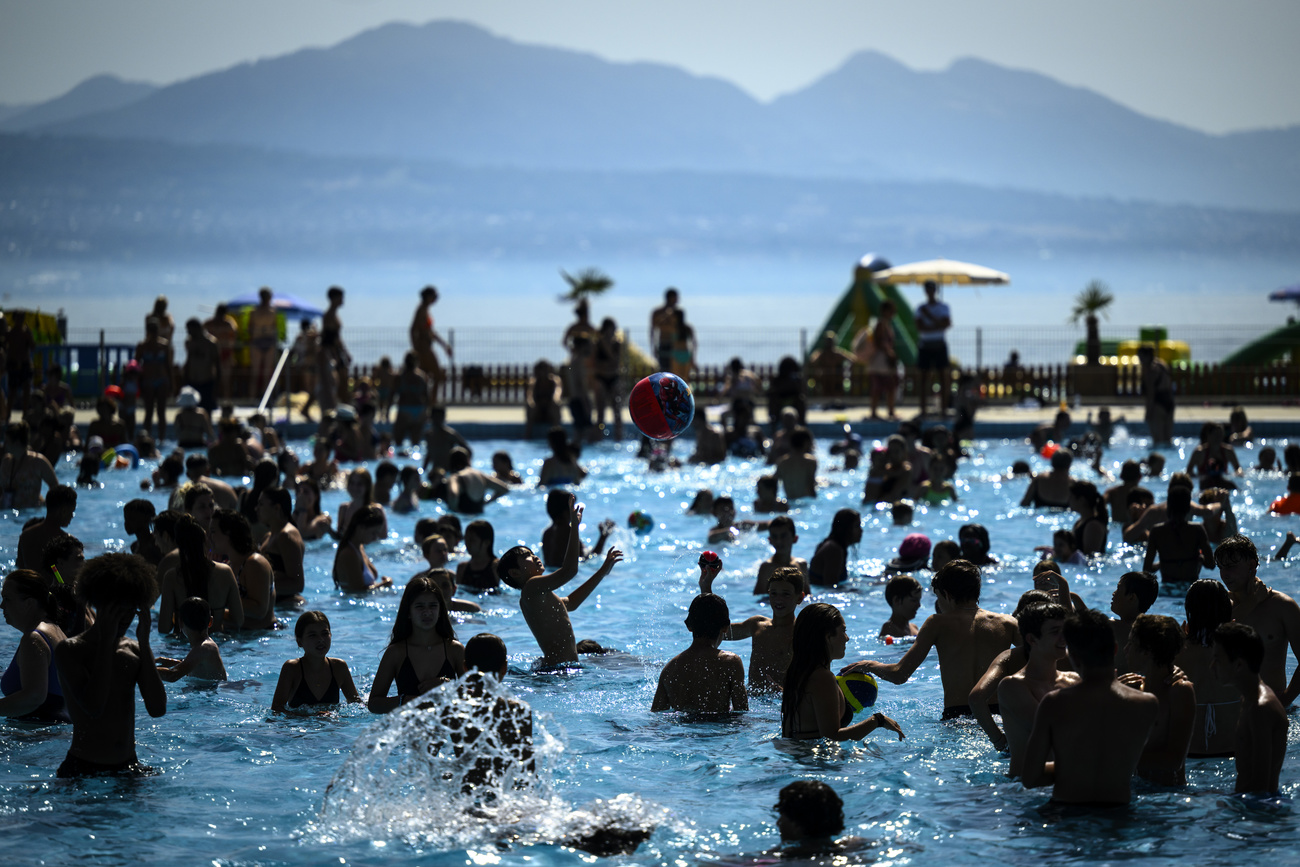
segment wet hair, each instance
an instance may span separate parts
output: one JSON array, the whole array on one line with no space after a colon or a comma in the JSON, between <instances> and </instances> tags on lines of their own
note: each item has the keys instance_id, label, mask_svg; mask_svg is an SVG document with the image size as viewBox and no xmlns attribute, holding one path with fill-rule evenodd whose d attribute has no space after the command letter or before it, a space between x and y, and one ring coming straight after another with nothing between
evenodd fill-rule
<instances>
[{"instance_id":1,"label":"wet hair","mask_svg":"<svg viewBox=\"0 0 1300 867\"><path fill-rule=\"evenodd\" d=\"M732 497L723 495L725 496L716 497L713 503L712 511L716 514L719 509L723 507L727 507L735 511L735 503Z\"/></svg>"},{"instance_id":2,"label":"wet hair","mask_svg":"<svg viewBox=\"0 0 1300 867\"><path fill-rule=\"evenodd\" d=\"M1046 603L1038 602L1026 607L1019 611L1016 617L1023 647L1028 648L1028 639L1031 635L1037 638L1041 638L1044 624L1050 620L1065 620L1067 615L1063 606L1053 602Z\"/></svg>"},{"instance_id":3,"label":"wet hair","mask_svg":"<svg viewBox=\"0 0 1300 867\"><path fill-rule=\"evenodd\" d=\"M1073 455L1067 450L1063 448L1054 452L1050 459L1051 469L1068 472L1073 462Z\"/></svg>"},{"instance_id":4,"label":"wet hair","mask_svg":"<svg viewBox=\"0 0 1300 867\"><path fill-rule=\"evenodd\" d=\"M1184 608L1187 619L1187 633L1189 641L1202 646L1210 646L1213 642L1215 630L1221 625L1232 620L1232 602L1229 592L1220 581L1213 579L1201 579L1191 583L1184 600Z\"/></svg>"},{"instance_id":5,"label":"wet hair","mask_svg":"<svg viewBox=\"0 0 1300 867\"><path fill-rule=\"evenodd\" d=\"M425 517L417 520L413 532L413 538L417 540L422 539L430 534L439 532L437 518Z\"/></svg>"},{"instance_id":6,"label":"wet hair","mask_svg":"<svg viewBox=\"0 0 1300 867\"><path fill-rule=\"evenodd\" d=\"M450 450L448 458L448 471L454 473L467 468L471 466L470 456L469 452L461 446L455 446Z\"/></svg>"},{"instance_id":7,"label":"wet hair","mask_svg":"<svg viewBox=\"0 0 1300 867\"><path fill-rule=\"evenodd\" d=\"M1150 572L1140 571L1123 573L1118 582L1118 586L1123 592L1135 595L1143 612L1148 611L1158 598L1159 592L1159 579Z\"/></svg>"},{"instance_id":8,"label":"wet hair","mask_svg":"<svg viewBox=\"0 0 1300 867\"><path fill-rule=\"evenodd\" d=\"M42 560L44 565L50 566L77 553L84 552L84 543L76 537L65 533L50 539L45 545L42 551Z\"/></svg>"},{"instance_id":9,"label":"wet hair","mask_svg":"<svg viewBox=\"0 0 1300 867\"><path fill-rule=\"evenodd\" d=\"M185 514L178 519L175 537L179 559L179 572L183 579L187 596L197 596L206 598L208 581L213 570L213 564L207 555L207 534L191 515Z\"/></svg>"},{"instance_id":10,"label":"wet hair","mask_svg":"<svg viewBox=\"0 0 1300 867\"><path fill-rule=\"evenodd\" d=\"M383 508L374 503L370 503L356 510L349 519L348 524L339 541L340 547L349 544L360 529L379 526L385 523L385 514Z\"/></svg>"},{"instance_id":11,"label":"wet hair","mask_svg":"<svg viewBox=\"0 0 1300 867\"><path fill-rule=\"evenodd\" d=\"M182 513L170 509L166 509L153 517L153 527L155 532L161 532L168 536L174 541L176 537L176 527Z\"/></svg>"},{"instance_id":12,"label":"wet hair","mask_svg":"<svg viewBox=\"0 0 1300 867\"><path fill-rule=\"evenodd\" d=\"M571 495L569 491L559 488L553 488L547 495L545 507L548 517L557 524L568 521L568 505Z\"/></svg>"},{"instance_id":13,"label":"wet hair","mask_svg":"<svg viewBox=\"0 0 1300 867\"><path fill-rule=\"evenodd\" d=\"M399 476L399 472L398 468L392 461L384 460L377 465L375 472L375 480L391 477L395 479Z\"/></svg>"},{"instance_id":14,"label":"wet hair","mask_svg":"<svg viewBox=\"0 0 1300 867\"><path fill-rule=\"evenodd\" d=\"M1237 534L1222 541L1215 550L1215 563L1221 568L1226 564L1232 564L1238 562L1246 562L1258 567L1259 560L1257 548L1249 538L1241 534Z\"/></svg>"},{"instance_id":15,"label":"wet hair","mask_svg":"<svg viewBox=\"0 0 1300 867\"><path fill-rule=\"evenodd\" d=\"M813 442L813 438L810 430L803 426L798 426L791 432L789 440L791 448L801 452L812 448Z\"/></svg>"},{"instance_id":16,"label":"wet hair","mask_svg":"<svg viewBox=\"0 0 1300 867\"><path fill-rule=\"evenodd\" d=\"M1069 548L1077 550L1079 546L1073 530L1063 528L1053 531L1053 543L1055 544L1059 542L1068 545Z\"/></svg>"},{"instance_id":17,"label":"wet hair","mask_svg":"<svg viewBox=\"0 0 1300 867\"><path fill-rule=\"evenodd\" d=\"M768 585L770 589L771 582L778 581L789 583L795 589L796 593L802 593L804 586L803 574L799 567L795 566L783 566L775 569L769 579Z\"/></svg>"},{"instance_id":18,"label":"wet hair","mask_svg":"<svg viewBox=\"0 0 1300 867\"><path fill-rule=\"evenodd\" d=\"M283 487L275 486L266 488L260 493L260 499L263 499L279 508L286 519L291 517L293 509L292 497L289 491Z\"/></svg>"},{"instance_id":19,"label":"wet hair","mask_svg":"<svg viewBox=\"0 0 1300 867\"><path fill-rule=\"evenodd\" d=\"M1143 503L1150 505L1154 503L1154 495L1149 489L1139 487L1131 490L1125 495L1125 503L1128 507L1138 503Z\"/></svg>"},{"instance_id":20,"label":"wet hair","mask_svg":"<svg viewBox=\"0 0 1300 867\"><path fill-rule=\"evenodd\" d=\"M805 779L791 783L781 789L775 807L779 814L797 823L809 837L827 837L840 833L844 827L843 802L831 787L823 782Z\"/></svg>"},{"instance_id":21,"label":"wet hair","mask_svg":"<svg viewBox=\"0 0 1300 867\"><path fill-rule=\"evenodd\" d=\"M1061 575L1059 563L1053 558L1048 555L1032 566L1031 575L1035 578L1046 571L1057 575Z\"/></svg>"},{"instance_id":22,"label":"wet hair","mask_svg":"<svg viewBox=\"0 0 1300 867\"><path fill-rule=\"evenodd\" d=\"M696 494L687 510L689 512L696 513L707 511L704 507L707 500L710 510L714 496L713 492L709 489L702 489ZM549 513L549 496L548 498L548 515Z\"/></svg>"},{"instance_id":23,"label":"wet hair","mask_svg":"<svg viewBox=\"0 0 1300 867\"><path fill-rule=\"evenodd\" d=\"M444 596L450 601L454 595L455 589L455 577L451 570L444 568L437 568L435 569L430 569L424 574L437 583L440 589L444 590Z\"/></svg>"},{"instance_id":24,"label":"wet hair","mask_svg":"<svg viewBox=\"0 0 1300 867\"><path fill-rule=\"evenodd\" d=\"M399 474L400 484L404 488L412 482L418 482L421 477L421 469L413 465L405 465L400 470ZM368 485L367 502L371 501L373 497L372 491L372 487ZM369 475L367 471L367 480L369 480Z\"/></svg>"},{"instance_id":25,"label":"wet hair","mask_svg":"<svg viewBox=\"0 0 1300 867\"><path fill-rule=\"evenodd\" d=\"M414 631L411 621L411 609L416 598L426 592L435 594L439 603L439 611L434 630L445 642L455 639L454 629L449 618L447 601L441 590L431 578L420 574L409 581L402 595L393 628L390 643L395 644L406 641Z\"/></svg>"},{"instance_id":26,"label":"wet hair","mask_svg":"<svg viewBox=\"0 0 1300 867\"><path fill-rule=\"evenodd\" d=\"M1184 472L1176 472L1171 475L1166 491L1171 491L1177 487L1184 487L1190 490L1195 486L1191 476Z\"/></svg>"},{"instance_id":27,"label":"wet hair","mask_svg":"<svg viewBox=\"0 0 1300 867\"><path fill-rule=\"evenodd\" d=\"M729 627L730 623L729 611L725 599L715 594L708 593L697 595L691 602L685 622L687 629L694 635L710 638L716 637L720 631Z\"/></svg>"},{"instance_id":28,"label":"wet hair","mask_svg":"<svg viewBox=\"0 0 1300 867\"><path fill-rule=\"evenodd\" d=\"M1137 461L1132 459L1128 459L1123 462L1120 470L1119 477L1122 482L1135 484L1141 480L1142 476L1141 464Z\"/></svg>"},{"instance_id":29,"label":"wet hair","mask_svg":"<svg viewBox=\"0 0 1300 867\"><path fill-rule=\"evenodd\" d=\"M922 590L920 583L910 575L900 575L891 579L886 585L884 591L884 596L886 603L892 605L894 601L911 595Z\"/></svg>"},{"instance_id":30,"label":"wet hair","mask_svg":"<svg viewBox=\"0 0 1300 867\"><path fill-rule=\"evenodd\" d=\"M960 545L955 540L942 540L933 546L931 554L931 567L936 569L941 567L947 562L961 557L962 553ZM945 559L939 560L941 553Z\"/></svg>"},{"instance_id":31,"label":"wet hair","mask_svg":"<svg viewBox=\"0 0 1300 867\"><path fill-rule=\"evenodd\" d=\"M845 622L843 616L835 606L825 603L812 603L797 615L791 638L791 658L784 678L781 709L783 735L788 736L793 728L794 718L805 691L809 677L817 668L828 668L831 661L826 639Z\"/></svg>"},{"instance_id":32,"label":"wet hair","mask_svg":"<svg viewBox=\"0 0 1300 867\"><path fill-rule=\"evenodd\" d=\"M191 511L199 498L205 495L209 496L213 496L213 492L211 488L204 483L192 483L186 489L183 495L182 501L184 510L187 512Z\"/></svg>"},{"instance_id":33,"label":"wet hair","mask_svg":"<svg viewBox=\"0 0 1300 867\"><path fill-rule=\"evenodd\" d=\"M22 598L35 600L40 603L44 621L53 622L59 617L59 605L46 579L36 571L25 569L18 569L8 574L4 580L4 584Z\"/></svg>"},{"instance_id":34,"label":"wet hair","mask_svg":"<svg viewBox=\"0 0 1300 867\"><path fill-rule=\"evenodd\" d=\"M449 550L454 550L463 538L462 526L459 518L453 515L443 515L436 520L437 532L445 538L448 544Z\"/></svg>"},{"instance_id":35,"label":"wet hair","mask_svg":"<svg viewBox=\"0 0 1300 867\"><path fill-rule=\"evenodd\" d=\"M1214 633L1214 643L1222 648L1229 661L1234 662L1240 659L1245 661L1249 670L1257 676L1261 669L1265 650L1263 640L1254 628L1241 622L1232 621L1218 626Z\"/></svg>"},{"instance_id":36,"label":"wet hair","mask_svg":"<svg viewBox=\"0 0 1300 867\"><path fill-rule=\"evenodd\" d=\"M247 556L253 553L254 547L251 526L247 518L241 513L225 509L218 509L214 512L213 519L214 525L229 541L231 547L235 553L241 556Z\"/></svg>"},{"instance_id":37,"label":"wet hair","mask_svg":"<svg viewBox=\"0 0 1300 867\"><path fill-rule=\"evenodd\" d=\"M323 611L317 610L309 610L300 615L296 620L294 626L294 633L296 642L300 644L307 628L314 623L323 623L328 630L330 627L329 619Z\"/></svg>"},{"instance_id":38,"label":"wet hair","mask_svg":"<svg viewBox=\"0 0 1300 867\"><path fill-rule=\"evenodd\" d=\"M450 549L444 536L435 532L424 537L420 540L419 545L422 554L426 552L429 545L436 541L441 542L447 549L449 554Z\"/></svg>"},{"instance_id":39,"label":"wet hair","mask_svg":"<svg viewBox=\"0 0 1300 867\"><path fill-rule=\"evenodd\" d=\"M191 596L182 601L177 607L177 615L182 625L197 632L208 629L212 619L211 610L206 599L195 596Z\"/></svg>"},{"instance_id":40,"label":"wet hair","mask_svg":"<svg viewBox=\"0 0 1300 867\"><path fill-rule=\"evenodd\" d=\"M576 461L579 456L579 451L576 444L570 442L567 433L563 427L557 425L550 428L547 434L547 443L558 460L565 461Z\"/></svg>"},{"instance_id":41,"label":"wet hair","mask_svg":"<svg viewBox=\"0 0 1300 867\"><path fill-rule=\"evenodd\" d=\"M470 522L465 528L464 537L467 538L472 535L484 542L487 546L490 554L495 542L495 532L492 524L485 520L479 519Z\"/></svg>"},{"instance_id":42,"label":"wet hair","mask_svg":"<svg viewBox=\"0 0 1300 867\"><path fill-rule=\"evenodd\" d=\"M1089 608L1074 613L1066 619L1064 633L1070 655L1083 667L1091 668L1113 666L1116 650L1114 633L1109 619L1101 612Z\"/></svg>"},{"instance_id":43,"label":"wet hair","mask_svg":"<svg viewBox=\"0 0 1300 867\"><path fill-rule=\"evenodd\" d=\"M296 481L295 488L304 487L313 492L314 496L314 502L312 502L309 517L314 518L322 514L321 504L320 503L322 495L318 482L314 479L309 477L304 477ZM300 493L297 499L297 505L303 505L303 498Z\"/></svg>"},{"instance_id":44,"label":"wet hair","mask_svg":"<svg viewBox=\"0 0 1300 867\"><path fill-rule=\"evenodd\" d=\"M1130 631L1130 638L1160 666L1172 665L1177 655L1182 649L1184 642L1183 632L1176 620L1168 616L1147 614L1140 614L1134 621Z\"/></svg>"},{"instance_id":45,"label":"wet hair","mask_svg":"<svg viewBox=\"0 0 1300 867\"><path fill-rule=\"evenodd\" d=\"M77 504L77 494L75 488L67 485L57 484L50 488L46 497L46 503L47 511L67 507L75 508Z\"/></svg>"},{"instance_id":46,"label":"wet hair","mask_svg":"<svg viewBox=\"0 0 1300 867\"><path fill-rule=\"evenodd\" d=\"M503 553L498 560L496 569L497 575L501 582L511 587L518 589L523 586L521 580L510 575L513 570L521 568L524 560L533 553L531 549L525 546L514 546Z\"/></svg>"},{"instance_id":47,"label":"wet hair","mask_svg":"<svg viewBox=\"0 0 1300 867\"><path fill-rule=\"evenodd\" d=\"M978 602L981 588L981 578L979 568L968 560L956 559L946 564L934 574L932 585L937 592L944 592L955 602Z\"/></svg>"},{"instance_id":48,"label":"wet hair","mask_svg":"<svg viewBox=\"0 0 1300 867\"><path fill-rule=\"evenodd\" d=\"M1191 490L1183 487L1170 489L1166 502L1168 519L1172 521L1186 522L1191 510Z\"/></svg>"},{"instance_id":49,"label":"wet hair","mask_svg":"<svg viewBox=\"0 0 1300 867\"><path fill-rule=\"evenodd\" d=\"M1069 496L1081 498L1085 504L1085 510L1084 514L1088 514L1088 509L1093 516L1108 520L1109 516L1104 496L1094 483L1086 481L1074 481L1069 486Z\"/></svg>"},{"instance_id":50,"label":"wet hair","mask_svg":"<svg viewBox=\"0 0 1300 867\"><path fill-rule=\"evenodd\" d=\"M910 524L913 519L915 510L914 503L908 499L902 499L891 504L891 518L894 524Z\"/></svg>"},{"instance_id":51,"label":"wet hair","mask_svg":"<svg viewBox=\"0 0 1300 867\"><path fill-rule=\"evenodd\" d=\"M987 555L991 546L990 536L986 527L979 523L965 523L958 529L957 541L964 552L970 542L979 544L979 555Z\"/></svg>"},{"instance_id":52,"label":"wet hair","mask_svg":"<svg viewBox=\"0 0 1300 867\"><path fill-rule=\"evenodd\" d=\"M365 484L361 496L361 503L366 504L373 502L373 492L374 484L373 479L368 469L364 467L357 467L348 474L346 487L350 487L353 480L360 480Z\"/></svg>"},{"instance_id":53,"label":"wet hair","mask_svg":"<svg viewBox=\"0 0 1300 867\"><path fill-rule=\"evenodd\" d=\"M493 633L481 633L469 639L465 644L464 657L466 668L495 673L501 670L508 662L507 648L503 639Z\"/></svg>"},{"instance_id":54,"label":"wet hair","mask_svg":"<svg viewBox=\"0 0 1300 867\"><path fill-rule=\"evenodd\" d=\"M756 491L760 494L767 493L772 496L775 496L778 490L778 482L775 475L762 475L758 477L755 483Z\"/></svg>"},{"instance_id":55,"label":"wet hair","mask_svg":"<svg viewBox=\"0 0 1300 867\"><path fill-rule=\"evenodd\" d=\"M97 609L107 605L120 604L129 605L138 609L152 604L159 594L154 567L138 555L119 553L106 553L87 561L79 574L76 584L76 592L79 599Z\"/></svg>"},{"instance_id":56,"label":"wet hair","mask_svg":"<svg viewBox=\"0 0 1300 867\"><path fill-rule=\"evenodd\" d=\"M835 542L845 549L854 543L851 538L855 530L861 528L861 514L853 509L845 508L839 510L834 514L826 540Z\"/></svg>"},{"instance_id":57,"label":"wet hair","mask_svg":"<svg viewBox=\"0 0 1300 867\"><path fill-rule=\"evenodd\" d=\"M1029 607L1036 604L1054 604L1056 600L1047 592L1042 590L1034 589L1025 592L1020 596L1012 613L1012 617L1018 617L1020 613Z\"/></svg>"},{"instance_id":58,"label":"wet hair","mask_svg":"<svg viewBox=\"0 0 1300 867\"><path fill-rule=\"evenodd\" d=\"M195 452L186 456L184 466L187 473L195 472L201 475L200 468L208 467L210 464L209 458L204 454L200 452Z\"/></svg>"},{"instance_id":59,"label":"wet hair","mask_svg":"<svg viewBox=\"0 0 1300 867\"><path fill-rule=\"evenodd\" d=\"M797 535L797 529L793 519L786 515L779 515L771 520L768 525L769 534L774 530L782 528L788 529L792 535Z\"/></svg>"}]
</instances>

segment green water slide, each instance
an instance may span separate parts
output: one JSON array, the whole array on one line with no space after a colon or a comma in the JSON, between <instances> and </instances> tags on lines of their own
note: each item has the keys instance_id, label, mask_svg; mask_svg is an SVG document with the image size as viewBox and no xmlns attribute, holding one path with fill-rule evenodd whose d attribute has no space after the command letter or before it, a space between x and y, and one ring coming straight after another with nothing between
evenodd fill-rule
<instances>
[{"instance_id":1,"label":"green water slide","mask_svg":"<svg viewBox=\"0 0 1300 867\"><path fill-rule=\"evenodd\" d=\"M851 352L855 336L877 316L881 303L887 299L893 302L897 312L894 319L895 347L899 360L910 367L916 363L918 333L910 304L894 285L876 284L865 269L860 268L854 281L847 289L831 312L822 328L811 340L810 352L820 345L821 335L828 331L836 332L838 347Z\"/></svg>"},{"instance_id":2,"label":"green water slide","mask_svg":"<svg viewBox=\"0 0 1300 867\"><path fill-rule=\"evenodd\" d=\"M1288 356L1293 356L1300 347L1300 322L1281 327L1246 344L1223 359L1221 363L1225 365L1251 365L1264 364L1278 360Z\"/></svg>"}]
</instances>

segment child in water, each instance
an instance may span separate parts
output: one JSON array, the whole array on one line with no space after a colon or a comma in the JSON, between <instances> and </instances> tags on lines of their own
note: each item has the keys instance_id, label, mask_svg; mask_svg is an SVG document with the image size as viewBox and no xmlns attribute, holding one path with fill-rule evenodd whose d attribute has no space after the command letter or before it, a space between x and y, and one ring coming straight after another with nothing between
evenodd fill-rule
<instances>
[{"instance_id":1,"label":"child in water","mask_svg":"<svg viewBox=\"0 0 1300 867\"><path fill-rule=\"evenodd\" d=\"M208 634L213 619L207 601L200 597L189 597L178 606L178 613L184 635L190 644L190 649L183 660L164 657L156 657L159 676L164 682L174 682L186 676L213 681L224 681L228 679L226 670L217 645Z\"/></svg>"},{"instance_id":2,"label":"child in water","mask_svg":"<svg viewBox=\"0 0 1300 867\"><path fill-rule=\"evenodd\" d=\"M348 664L343 659L327 657L333 639L328 618L322 611L312 610L299 615L294 627L295 640L304 653L301 658L288 660L283 664L272 701L272 711L277 712L304 706L338 705L341 693L349 703L361 703L361 698L352 678Z\"/></svg>"},{"instance_id":3,"label":"child in water","mask_svg":"<svg viewBox=\"0 0 1300 867\"><path fill-rule=\"evenodd\" d=\"M899 575L891 579L886 585L884 593L886 603L890 606L891 612L890 617L881 625L879 638L894 637L914 637L918 631L917 626L911 622L919 610L923 593L923 589L919 582L910 575Z\"/></svg>"}]
</instances>

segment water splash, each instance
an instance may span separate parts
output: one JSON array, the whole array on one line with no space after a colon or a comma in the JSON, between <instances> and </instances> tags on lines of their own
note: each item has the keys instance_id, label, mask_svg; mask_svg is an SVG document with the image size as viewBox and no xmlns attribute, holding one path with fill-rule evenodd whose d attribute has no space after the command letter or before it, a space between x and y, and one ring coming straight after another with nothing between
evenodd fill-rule
<instances>
[{"instance_id":1,"label":"water splash","mask_svg":"<svg viewBox=\"0 0 1300 867\"><path fill-rule=\"evenodd\" d=\"M419 703L387 714L361 736L327 788L321 811L304 834L323 843L353 840L399 840L415 848L448 851L484 846L560 843L592 851L644 840L666 817L666 811L626 794L577 809L554 792L554 778L567 750L561 732L515 698L495 678L472 674L425 694Z\"/></svg>"}]
</instances>

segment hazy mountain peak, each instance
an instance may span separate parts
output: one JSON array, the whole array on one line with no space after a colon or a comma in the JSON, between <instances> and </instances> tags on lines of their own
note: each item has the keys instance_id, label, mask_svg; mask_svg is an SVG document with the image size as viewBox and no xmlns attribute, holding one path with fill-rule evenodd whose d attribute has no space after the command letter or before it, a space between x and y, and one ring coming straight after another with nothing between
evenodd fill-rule
<instances>
[{"instance_id":1,"label":"hazy mountain peak","mask_svg":"<svg viewBox=\"0 0 1300 867\"><path fill-rule=\"evenodd\" d=\"M0 130L13 132L29 130L100 112L115 110L144 98L157 89L154 85L142 82L130 82L113 75L103 74L86 79L62 95L46 102L27 107L11 115L0 123Z\"/></svg>"}]
</instances>

